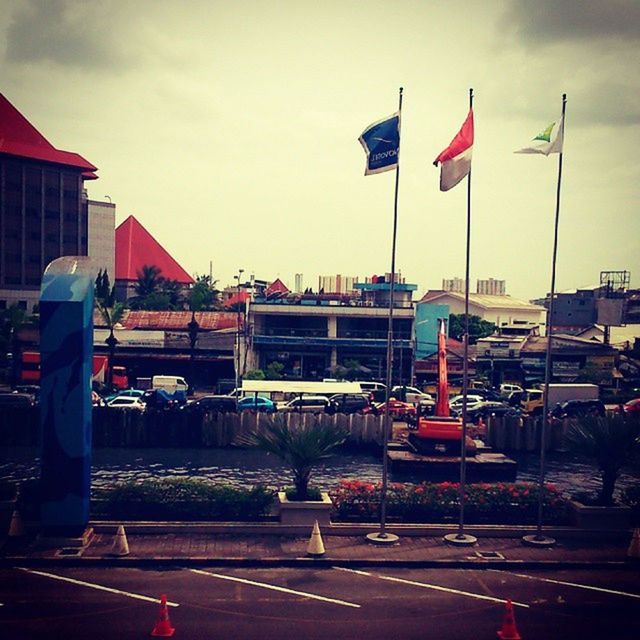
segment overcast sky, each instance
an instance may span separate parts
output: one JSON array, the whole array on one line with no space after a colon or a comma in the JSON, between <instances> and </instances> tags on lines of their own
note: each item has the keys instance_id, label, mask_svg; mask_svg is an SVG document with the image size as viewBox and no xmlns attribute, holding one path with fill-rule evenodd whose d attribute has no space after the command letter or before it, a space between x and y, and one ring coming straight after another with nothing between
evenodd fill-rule
<instances>
[{"instance_id":1,"label":"overcast sky","mask_svg":"<svg viewBox=\"0 0 640 640\"><path fill-rule=\"evenodd\" d=\"M209 273L209 261L221 285L229 284L239 268L267 280L279 277L292 286L294 273L304 274L304 285L317 289L318 274L369 275L389 272L395 172L364 176L365 155L357 139L367 125L397 110L399 86L404 86L396 266L408 281L418 284L418 294L441 285L442 277L464 276L466 193L465 183L444 194L438 191L439 171L431 163L458 130L468 111L468 89L473 86L476 135L473 155L471 280L492 277L507 280L507 293L526 299L543 296L549 288L558 158L512 154L560 115L562 92L568 93L557 280L558 290L598 283L600 270L630 270L632 286L640 286L639 216L640 188L640 2L633 0L324 1L126 1L4 0L0 20L0 91L58 148L78 152L99 168L99 180L88 183L89 196L100 201L108 194L117 206L117 223L133 214L190 273Z\"/></svg>"}]
</instances>

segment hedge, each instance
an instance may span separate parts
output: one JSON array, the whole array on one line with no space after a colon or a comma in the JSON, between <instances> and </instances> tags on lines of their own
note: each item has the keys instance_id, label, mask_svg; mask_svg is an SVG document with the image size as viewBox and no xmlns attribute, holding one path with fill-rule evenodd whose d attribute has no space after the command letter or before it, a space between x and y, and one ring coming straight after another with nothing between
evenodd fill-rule
<instances>
[{"instance_id":1,"label":"hedge","mask_svg":"<svg viewBox=\"0 0 640 640\"><path fill-rule=\"evenodd\" d=\"M517 524L535 523L537 518L539 489L536 483L479 483L465 485L465 521L470 523ZM457 521L459 517L459 484L450 482L434 483L425 482L420 484L390 483L387 488L387 516L392 520L409 523L441 523ZM335 512L333 516L334 521L377 521L380 517L381 485L359 481L343 480L336 489L330 492ZM546 523L564 524L569 522L568 502L553 485L548 484L544 486L543 503L543 518Z\"/></svg>"}]
</instances>

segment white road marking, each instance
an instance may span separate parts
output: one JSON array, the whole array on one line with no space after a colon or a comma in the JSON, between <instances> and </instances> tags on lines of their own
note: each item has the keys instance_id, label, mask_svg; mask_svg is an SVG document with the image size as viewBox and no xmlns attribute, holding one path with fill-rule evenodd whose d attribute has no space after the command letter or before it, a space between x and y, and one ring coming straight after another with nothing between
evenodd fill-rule
<instances>
[{"instance_id":1,"label":"white road marking","mask_svg":"<svg viewBox=\"0 0 640 640\"><path fill-rule=\"evenodd\" d=\"M492 570L494 571L532 580L537 580L555 584L573 587L600 592L632 598L640 599L640 594L626 592L588 585L563 581L542 577L516 573L508 571Z\"/></svg>"},{"instance_id":2,"label":"white road marking","mask_svg":"<svg viewBox=\"0 0 640 640\"><path fill-rule=\"evenodd\" d=\"M360 575L370 576L389 581L435 590L468 597L500 603L506 604L507 600L470 592L468 592L432 584L414 581L405 579L366 572L362 571L339 567L333 567L336 569L356 573ZM512 601L513 606L525 608L529 608L528 604Z\"/></svg>"},{"instance_id":3,"label":"white road marking","mask_svg":"<svg viewBox=\"0 0 640 640\"><path fill-rule=\"evenodd\" d=\"M22 567L18 567L18 569L29 573L46 577L66 582L73 584L120 595L132 598L155 603L160 603L160 599L124 591L93 583L86 582L68 577ZM167 601L167 606L178 607L178 603Z\"/></svg>"},{"instance_id":4,"label":"white road marking","mask_svg":"<svg viewBox=\"0 0 640 640\"><path fill-rule=\"evenodd\" d=\"M349 607L356 608L361 608L360 604L353 603L341 600L329 598L315 594L294 590L279 586L261 582L254 581L238 577L220 574L197 569L189 569L189 571L197 574L220 579L232 581L273 590L281 592L300 596Z\"/></svg>"}]
</instances>

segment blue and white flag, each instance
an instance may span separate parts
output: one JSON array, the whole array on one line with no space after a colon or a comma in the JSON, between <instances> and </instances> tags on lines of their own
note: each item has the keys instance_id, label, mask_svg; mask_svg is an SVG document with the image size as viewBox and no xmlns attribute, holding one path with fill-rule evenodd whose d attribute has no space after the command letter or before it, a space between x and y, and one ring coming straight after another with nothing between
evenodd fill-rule
<instances>
[{"instance_id":1,"label":"blue and white flag","mask_svg":"<svg viewBox=\"0 0 640 640\"><path fill-rule=\"evenodd\" d=\"M365 175L375 174L394 169L398 166L399 158L400 134L400 113L398 112L391 116L370 125L359 138L367 156Z\"/></svg>"}]
</instances>

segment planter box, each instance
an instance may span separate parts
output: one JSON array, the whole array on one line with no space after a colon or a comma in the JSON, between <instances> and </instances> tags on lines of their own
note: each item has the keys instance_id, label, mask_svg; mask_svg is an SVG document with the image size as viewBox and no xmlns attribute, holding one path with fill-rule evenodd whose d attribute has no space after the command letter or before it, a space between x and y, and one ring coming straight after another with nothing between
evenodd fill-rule
<instances>
[{"instance_id":1,"label":"planter box","mask_svg":"<svg viewBox=\"0 0 640 640\"><path fill-rule=\"evenodd\" d=\"M286 496L285 492L278 492L280 523L284 525L304 525L313 526L315 519L320 526L325 526L330 524L330 516L332 508L332 502L328 494L322 491L321 495L322 499L317 501L289 501Z\"/></svg>"},{"instance_id":2,"label":"planter box","mask_svg":"<svg viewBox=\"0 0 640 640\"><path fill-rule=\"evenodd\" d=\"M572 499L570 506L575 526L585 529L600 529L604 530L621 529L627 529L631 527L632 523L632 511L629 507L623 506L595 506L587 505Z\"/></svg>"}]
</instances>

